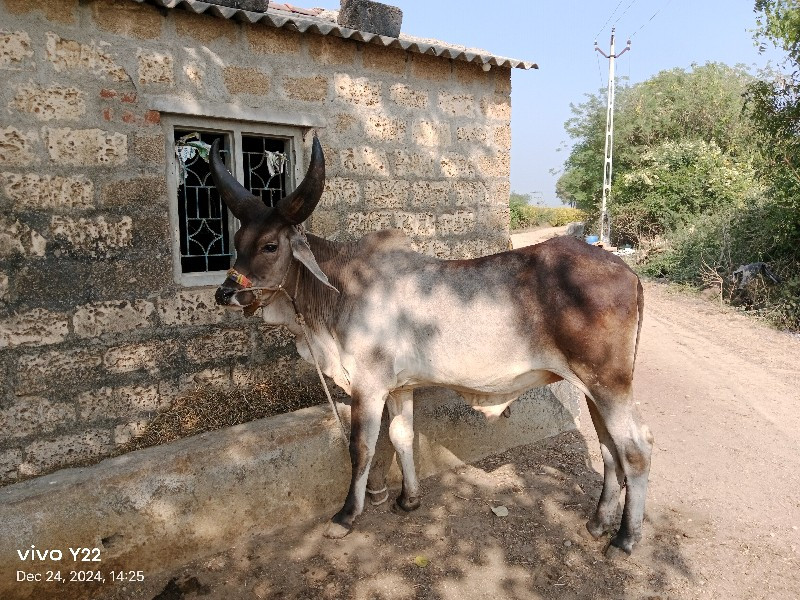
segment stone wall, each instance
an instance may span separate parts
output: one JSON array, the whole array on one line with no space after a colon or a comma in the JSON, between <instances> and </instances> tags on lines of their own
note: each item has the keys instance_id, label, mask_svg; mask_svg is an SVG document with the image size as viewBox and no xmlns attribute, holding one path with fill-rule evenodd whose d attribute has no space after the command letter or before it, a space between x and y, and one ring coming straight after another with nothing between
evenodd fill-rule
<instances>
[{"instance_id":1,"label":"stone wall","mask_svg":"<svg viewBox=\"0 0 800 600\"><path fill-rule=\"evenodd\" d=\"M472 257L506 249L508 240L510 117L510 70L483 70L476 65L312 34L302 34L123 0L0 0L0 225L0 484L112 453L183 392L195 386L240 383L295 352L286 337L254 320L216 308L212 288L185 288L174 282L170 244L164 134L156 100L172 99L214 106L314 118L326 153L328 180L322 203L309 224L313 232L338 239L354 239L371 230L402 227L418 251L445 258Z\"/></svg>"}]
</instances>

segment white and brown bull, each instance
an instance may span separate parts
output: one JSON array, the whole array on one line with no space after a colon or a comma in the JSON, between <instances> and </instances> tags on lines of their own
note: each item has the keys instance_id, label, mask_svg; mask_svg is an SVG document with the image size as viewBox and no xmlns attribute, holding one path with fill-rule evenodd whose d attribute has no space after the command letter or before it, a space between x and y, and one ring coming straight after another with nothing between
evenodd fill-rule
<instances>
[{"instance_id":1,"label":"white and brown bull","mask_svg":"<svg viewBox=\"0 0 800 600\"><path fill-rule=\"evenodd\" d=\"M413 390L421 386L441 386L458 392L474 407L489 416L499 415L526 390L564 379L583 391L601 444L605 472L601 498L586 528L596 538L613 529L622 486L626 488L622 522L609 544L629 554L641 535L653 437L634 410L632 381L643 310L642 287L636 275L616 256L567 236L529 247L470 260L440 260L415 253L401 231L384 231L368 234L355 243L336 243L305 233L301 225L312 213L324 191L324 156L318 139L314 136L310 165L300 186L271 209L241 186L222 165L216 141L211 152L211 173L224 201L242 225L235 235L236 260L228 278L216 292L217 303L251 312L261 305L265 322L284 326L294 334L299 355L310 362L316 358L322 370L352 397L349 449L353 476L343 508L333 516L325 535L338 538L347 534L363 508L369 478L372 497L380 501L384 475L382 465L369 476L385 405L389 409L389 436L402 467L403 485L397 504L406 511L418 508L420 492L413 459ZM295 317L303 314L308 335Z\"/></svg>"}]
</instances>

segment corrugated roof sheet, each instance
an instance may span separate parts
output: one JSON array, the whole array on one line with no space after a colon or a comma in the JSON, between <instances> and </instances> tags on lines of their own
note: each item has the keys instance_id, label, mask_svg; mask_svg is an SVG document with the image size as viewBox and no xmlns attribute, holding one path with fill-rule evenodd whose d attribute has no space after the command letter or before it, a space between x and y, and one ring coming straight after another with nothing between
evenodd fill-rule
<instances>
[{"instance_id":1,"label":"corrugated roof sheet","mask_svg":"<svg viewBox=\"0 0 800 600\"><path fill-rule=\"evenodd\" d=\"M407 51L486 65L525 69L539 69L535 63L511 58L493 55L489 53L436 41L427 42L401 34L400 39L342 27L330 20L315 15L315 9L300 9L287 4L271 5L265 13L252 12L208 3L197 0L132 0L141 3L145 2L169 9L180 7L195 13L206 13L222 18L251 23L260 23L303 33L308 32L324 35L330 35Z\"/></svg>"},{"instance_id":2,"label":"corrugated roof sheet","mask_svg":"<svg viewBox=\"0 0 800 600\"><path fill-rule=\"evenodd\" d=\"M308 9L297 7L287 3L278 3L270 2L268 6L270 8L310 16L319 16L324 10L317 8Z\"/></svg>"}]
</instances>

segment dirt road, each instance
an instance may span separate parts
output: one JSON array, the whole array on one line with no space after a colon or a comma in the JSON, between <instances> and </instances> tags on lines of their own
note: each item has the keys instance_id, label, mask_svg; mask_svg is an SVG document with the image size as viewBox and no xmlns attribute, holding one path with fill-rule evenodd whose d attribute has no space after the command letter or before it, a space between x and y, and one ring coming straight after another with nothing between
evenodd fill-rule
<instances>
[{"instance_id":1,"label":"dirt road","mask_svg":"<svg viewBox=\"0 0 800 600\"><path fill-rule=\"evenodd\" d=\"M540 227L512 235L512 248L519 248L539 243L547 240L551 238L560 236L565 234L567 226L560 226L558 227Z\"/></svg>"},{"instance_id":2,"label":"dirt road","mask_svg":"<svg viewBox=\"0 0 800 600\"><path fill-rule=\"evenodd\" d=\"M514 450L423 483L423 508L409 515L397 515L384 506L368 509L351 535L338 542L320 536L324 521L257 534L216 555L175 572L151 577L144 589L119 591L117 598L282 598L488 599L577 598L690 599L799 599L800 593L800 338L771 329L712 303L674 292L659 284L647 283L644 327L636 373L636 389L640 410L656 438L643 543L630 559L612 562L603 558L604 541L586 539L584 524L599 497L602 467L596 435L585 412L580 431ZM494 516L491 506L507 506L508 517Z\"/></svg>"}]
</instances>

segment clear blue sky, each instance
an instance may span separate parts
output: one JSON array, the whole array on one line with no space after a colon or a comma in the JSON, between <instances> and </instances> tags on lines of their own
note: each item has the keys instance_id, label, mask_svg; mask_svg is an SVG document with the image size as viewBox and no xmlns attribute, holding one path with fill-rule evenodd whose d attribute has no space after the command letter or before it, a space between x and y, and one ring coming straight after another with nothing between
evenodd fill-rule
<instances>
[{"instance_id":1,"label":"clear blue sky","mask_svg":"<svg viewBox=\"0 0 800 600\"><path fill-rule=\"evenodd\" d=\"M752 0L580 0L543 1L501 0L476 2L467 0L383 0L403 9L403 33L486 49L495 54L539 63L539 70L512 69L512 130L511 185L513 190L522 193L540 192L547 204L555 204L555 176L549 173L552 168L560 169L568 150L557 151L563 142L570 143L562 125L570 116L570 103L580 103L586 93L594 93L607 86L608 63L593 48L594 40L607 52L611 27L616 21L618 52L623 48L627 37L633 35L632 49L617 61L617 73L634 83L646 80L662 70L713 61L759 67L782 56L776 52L759 55L752 39L755 20ZM336 0L326 0L327 8L338 8ZM618 5L617 13L605 27L606 22ZM648 19L660 9L653 21Z\"/></svg>"}]
</instances>

